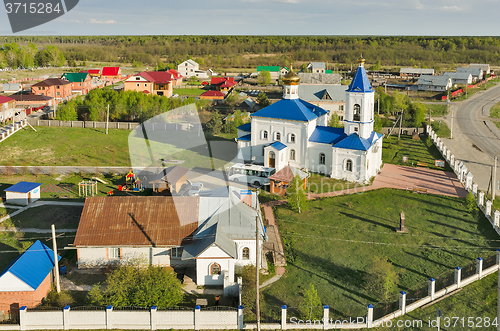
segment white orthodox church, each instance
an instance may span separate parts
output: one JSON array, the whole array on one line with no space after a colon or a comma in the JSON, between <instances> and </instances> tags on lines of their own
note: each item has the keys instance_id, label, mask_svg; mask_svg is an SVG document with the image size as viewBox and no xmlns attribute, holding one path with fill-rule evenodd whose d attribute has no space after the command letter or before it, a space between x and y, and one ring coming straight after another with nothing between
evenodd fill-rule
<instances>
[{"instance_id":1,"label":"white orthodox church","mask_svg":"<svg viewBox=\"0 0 500 331\"><path fill-rule=\"evenodd\" d=\"M374 123L374 91L369 82L364 66L364 60L361 56L354 78L346 91L346 100L344 128L335 128L327 126L330 112L298 98L299 78L292 70L283 77L283 96L281 100L252 114L250 123L238 127L238 136L237 140L240 153L239 157L248 163L262 164L268 167L275 167L277 172L287 165L336 178L356 182L367 182L380 171L382 163L382 135L373 131Z\"/></svg>"}]
</instances>

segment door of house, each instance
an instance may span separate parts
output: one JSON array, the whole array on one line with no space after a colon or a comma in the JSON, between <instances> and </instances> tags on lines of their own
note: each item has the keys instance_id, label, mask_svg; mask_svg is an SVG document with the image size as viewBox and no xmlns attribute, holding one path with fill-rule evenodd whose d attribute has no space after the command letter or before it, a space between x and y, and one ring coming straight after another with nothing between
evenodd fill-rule
<instances>
[{"instance_id":1,"label":"door of house","mask_svg":"<svg viewBox=\"0 0 500 331\"><path fill-rule=\"evenodd\" d=\"M275 159L276 157L274 152L272 151L270 151L269 154L269 167L274 168L275 168Z\"/></svg>"},{"instance_id":2,"label":"door of house","mask_svg":"<svg viewBox=\"0 0 500 331\"><path fill-rule=\"evenodd\" d=\"M28 204L32 203L31 202L31 192L28 192Z\"/></svg>"}]
</instances>

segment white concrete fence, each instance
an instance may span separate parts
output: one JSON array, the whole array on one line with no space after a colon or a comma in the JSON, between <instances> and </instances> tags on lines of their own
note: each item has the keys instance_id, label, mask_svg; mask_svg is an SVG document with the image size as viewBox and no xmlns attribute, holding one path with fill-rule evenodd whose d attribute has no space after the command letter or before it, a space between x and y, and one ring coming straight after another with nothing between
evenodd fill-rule
<instances>
[{"instance_id":1,"label":"white concrete fence","mask_svg":"<svg viewBox=\"0 0 500 331\"><path fill-rule=\"evenodd\" d=\"M478 184L473 181L474 176L461 161L457 160L455 157L433 130L431 126L427 126L427 131L434 144L437 148L445 160L448 162L467 192L472 192L476 199L477 204L481 212L483 213L490 223L495 231L500 235L500 230L499 226L500 218L500 211L496 210L492 212L492 201L488 200L484 201L486 197L484 192L478 190Z\"/></svg>"},{"instance_id":2,"label":"white concrete fence","mask_svg":"<svg viewBox=\"0 0 500 331\"><path fill-rule=\"evenodd\" d=\"M133 122L108 122L108 129L114 129L133 130L142 124L142 125L146 131L154 130L169 131L197 131L201 129L199 126L191 123L151 123L147 122L143 123ZM106 129L106 122L90 121L71 121L49 120L45 120L37 118L28 118L28 123L34 126L59 127L86 128L91 128Z\"/></svg>"},{"instance_id":3,"label":"white concrete fence","mask_svg":"<svg viewBox=\"0 0 500 331\"><path fill-rule=\"evenodd\" d=\"M26 120L21 120L0 128L0 142L1 142L8 138L16 132L25 127L27 124Z\"/></svg>"}]
</instances>

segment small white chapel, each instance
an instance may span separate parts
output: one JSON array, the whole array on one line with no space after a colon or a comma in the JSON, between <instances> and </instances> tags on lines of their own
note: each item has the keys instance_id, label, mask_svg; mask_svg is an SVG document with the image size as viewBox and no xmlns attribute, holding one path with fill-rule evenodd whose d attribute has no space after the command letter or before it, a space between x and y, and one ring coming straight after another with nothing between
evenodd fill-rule
<instances>
[{"instance_id":1,"label":"small white chapel","mask_svg":"<svg viewBox=\"0 0 500 331\"><path fill-rule=\"evenodd\" d=\"M251 115L251 122L238 127L238 139L239 157L246 163L262 164L267 167L275 167L277 172L287 165L339 179L362 183L377 175L382 165L382 145L383 135L373 131L374 125L374 91L371 86L364 67L365 59L361 56L358 61L359 65L352 81L346 91L346 100L344 128L328 127L329 111L300 99L298 93L300 77L291 69L283 78L283 98Z\"/></svg>"}]
</instances>

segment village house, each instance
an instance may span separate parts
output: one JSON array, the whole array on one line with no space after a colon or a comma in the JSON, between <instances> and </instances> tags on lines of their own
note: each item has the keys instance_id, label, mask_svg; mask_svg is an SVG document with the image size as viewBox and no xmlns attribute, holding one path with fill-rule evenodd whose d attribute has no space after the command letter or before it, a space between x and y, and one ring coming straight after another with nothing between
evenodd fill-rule
<instances>
[{"instance_id":1,"label":"village house","mask_svg":"<svg viewBox=\"0 0 500 331\"><path fill-rule=\"evenodd\" d=\"M224 100L226 95L224 92L218 91L214 91L210 90L205 92L200 95L200 99L220 100Z\"/></svg>"},{"instance_id":2,"label":"village house","mask_svg":"<svg viewBox=\"0 0 500 331\"><path fill-rule=\"evenodd\" d=\"M402 67L404 68L400 68L400 77L403 78L410 78L419 77L422 75L434 75L435 73L434 69L432 68L420 68L406 67Z\"/></svg>"},{"instance_id":3,"label":"village house","mask_svg":"<svg viewBox=\"0 0 500 331\"><path fill-rule=\"evenodd\" d=\"M419 91L427 91L444 92L452 87L452 78L448 76L426 75L421 75L418 79L417 83Z\"/></svg>"},{"instance_id":4,"label":"village house","mask_svg":"<svg viewBox=\"0 0 500 331\"><path fill-rule=\"evenodd\" d=\"M71 82L71 85L72 93L77 94L84 95L88 93L91 89L91 76L87 73L64 73L61 78L70 82Z\"/></svg>"},{"instance_id":5,"label":"village house","mask_svg":"<svg viewBox=\"0 0 500 331\"><path fill-rule=\"evenodd\" d=\"M180 273L193 275L197 285L224 285L225 281L234 282L235 270L247 264L255 264L256 260L255 242L257 225L263 236L263 226L256 193L252 195L252 200L249 205L241 201L238 191L227 187L221 195L204 197L157 196L95 197L86 199L74 243L77 250L78 268L93 268L116 264L134 259L138 259L147 264L171 267ZM259 244L264 240L261 236Z\"/></svg>"},{"instance_id":6,"label":"village house","mask_svg":"<svg viewBox=\"0 0 500 331\"><path fill-rule=\"evenodd\" d=\"M101 76L101 70L99 69L90 69L87 71L91 78L100 78ZM85 72L84 70L83 72Z\"/></svg>"},{"instance_id":7,"label":"village house","mask_svg":"<svg viewBox=\"0 0 500 331\"><path fill-rule=\"evenodd\" d=\"M469 68L480 68L483 72L483 76L485 76L493 73L493 71L491 69L489 64L469 63Z\"/></svg>"},{"instance_id":8,"label":"village house","mask_svg":"<svg viewBox=\"0 0 500 331\"><path fill-rule=\"evenodd\" d=\"M218 91L223 91L228 92L233 89L233 87L237 85L237 82L234 81L234 77L212 77L211 80L211 90Z\"/></svg>"},{"instance_id":9,"label":"village house","mask_svg":"<svg viewBox=\"0 0 500 331\"><path fill-rule=\"evenodd\" d=\"M124 91L135 91L144 93L149 94L153 94L162 96L171 97L173 93L172 78L172 74L165 71L144 71L130 77L124 81Z\"/></svg>"},{"instance_id":10,"label":"village house","mask_svg":"<svg viewBox=\"0 0 500 331\"><path fill-rule=\"evenodd\" d=\"M172 85L174 86L178 86L182 85L182 81L183 77L179 72L174 69L170 69L166 71L168 72L166 73L170 73L172 76Z\"/></svg>"},{"instance_id":11,"label":"village house","mask_svg":"<svg viewBox=\"0 0 500 331\"><path fill-rule=\"evenodd\" d=\"M38 240L26 250L3 271L0 275L0 320L3 314L12 317L18 314L19 308L23 306L30 308L37 307L50 291L53 277L52 272L54 268L54 252Z\"/></svg>"},{"instance_id":12,"label":"village house","mask_svg":"<svg viewBox=\"0 0 500 331\"><path fill-rule=\"evenodd\" d=\"M281 73L280 66L257 66L257 76L260 72L265 71L266 71L270 73L270 76L271 80L275 80L275 81L279 79Z\"/></svg>"},{"instance_id":13,"label":"village house","mask_svg":"<svg viewBox=\"0 0 500 331\"><path fill-rule=\"evenodd\" d=\"M298 75L302 84L316 84L320 85L329 84L340 85L341 83L342 78L340 74L332 73L309 73L299 72Z\"/></svg>"},{"instance_id":14,"label":"village house","mask_svg":"<svg viewBox=\"0 0 500 331\"><path fill-rule=\"evenodd\" d=\"M283 77L283 96L281 100L252 114L250 128L246 126L244 131L239 127L237 139L241 157L246 162L260 164L280 170L288 165L301 169L355 182L367 182L379 172L382 164L382 135L373 131L374 115L374 91L369 82L364 66L364 60L361 56L354 78L346 91L346 101L344 121L344 128L334 128L328 126L329 111L299 98L299 77L292 70Z\"/></svg>"},{"instance_id":15,"label":"village house","mask_svg":"<svg viewBox=\"0 0 500 331\"><path fill-rule=\"evenodd\" d=\"M451 78L453 84L467 85L472 84L473 79L471 74L466 72L445 72L442 76L447 76Z\"/></svg>"},{"instance_id":16,"label":"village house","mask_svg":"<svg viewBox=\"0 0 500 331\"><path fill-rule=\"evenodd\" d=\"M193 60L189 59L178 65L177 70L183 77L189 78L193 76L204 79L204 78L208 78L208 76L207 72L199 70L199 64Z\"/></svg>"},{"instance_id":17,"label":"village house","mask_svg":"<svg viewBox=\"0 0 500 331\"><path fill-rule=\"evenodd\" d=\"M106 80L118 79L122 77L121 71L120 67L103 67L101 77L101 79Z\"/></svg>"},{"instance_id":18,"label":"village house","mask_svg":"<svg viewBox=\"0 0 500 331\"><path fill-rule=\"evenodd\" d=\"M32 85L32 93L37 95L41 95L54 98L56 104L63 101L68 99L72 94L72 84L67 80L56 78L50 78L36 84Z\"/></svg>"},{"instance_id":19,"label":"village house","mask_svg":"<svg viewBox=\"0 0 500 331\"><path fill-rule=\"evenodd\" d=\"M2 86L2 93L15 93L19 92L23 90L23 84L19 83L4 83Z\"/></svg>"},{"instance_id":20,"label":"village house","mask_svg":"<svg viewBox=\"0 0 500 331\"><path fill-rule=\"evenodd\" d=\"M468 73L472 75L473 82L475 82L483 80L484 76L483 75L483 70L479 67L458 67L456 71L458 73L462 72L463 73Z\"/></svg>"},{"instance_id":21,"label":"village house","mask_svg":"<svg viewBox=\"0 0 500 331\"><path fill-rule=\"evenodd\" d=\"M10 97L0 96L0 121L2 124L10 120L13 120L15 115L16 102L15 99L14 99Z\"/></svg>"},{"instance_id":22,"label":"village house","mask_svg":"<svg viewBox=\"0 0 500 331\"><path fill-rule=\"evenodd\" d=\"M327 84L323 85L307 84L301 84L299 90L299 98L329 111L329 118L335 113L339 116L339 122L343 122L345 114L346 96L347 85L335 85Z\"/></svg>"},{"instance_id":23,"label":"village house","mask_svg":"<svg viewBox=\"0 0 500 331\"><path fill-rule=\"evenodd\" d=\"M48 97L44 95L39 95L31 94L27 95L19 94L15 94L8 97L15 99L16 103L16 109L37 108L46 106L50 106L54 105L54 97Z\"/></svg>"},{"instance_id":24,"label":"village house","mask_svg":"<svg viewBox=\"0 0 500 331\"><path fill-rule=\"evenodd\" d=\"M312 73L326 73L326 66L325 62L309 62L307 66L307 69Z\"/></svg>"}]
</instances>

